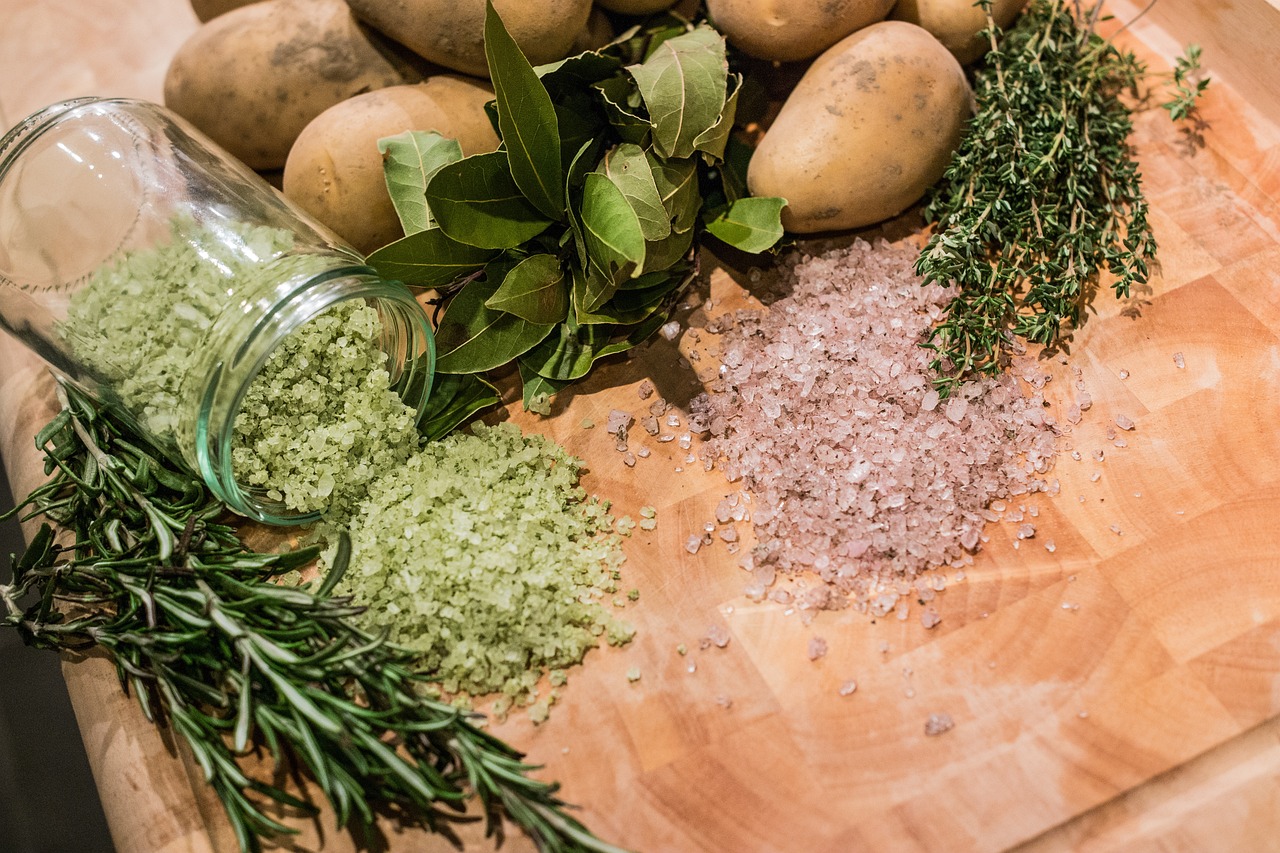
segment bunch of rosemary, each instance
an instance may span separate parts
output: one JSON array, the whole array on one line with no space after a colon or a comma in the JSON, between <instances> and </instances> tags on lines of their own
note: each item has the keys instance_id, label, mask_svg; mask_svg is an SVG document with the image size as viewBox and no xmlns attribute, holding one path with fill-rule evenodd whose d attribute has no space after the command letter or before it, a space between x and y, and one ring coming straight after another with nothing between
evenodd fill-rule
<instances>
[{"instance_id":1,"label":"bunch of rosemary","mask_svg":"<svg viewBox=\"0 0 1280 853\"><path fill-rule=\"evenodd\" d=\"M959 290L929 341L939 390L949 394L968 373L998 371L1001 348L1016 336L1049 347L1078 322L1106 272L1117 297L1127 297L1135 286L1145 284L1157 249L1129 136L1132 129L1131 106L1125 99L1149 75L1143 62L1095 32L1103 4L1086 9L1076 0L1035 0L1004 37L991 19L990 0L980 0L987 13L992 50L975 77L976 114L942 181L933 189L924 214L936 227L915 266L925 282L954 283ZM1163 105L1174 119L1187 118L1208 81L1196 78L1199 50L1192 46L1173 72L1171 100Z\"/></svg>"},{"instance_id":2,"label":"bunch of rosemary","mask_svg":"<svg viewBox=\"0 0 1280 853\"><path fill-rule=\"evenodd\" d=\"M36 436L51 478L16 509L47 518L66 534L44 523L25 553L14 561L12 583L0 586L0 624L18 629L28 644L58 651L102 647L113 657L122 685L135 694L149 720L167 723L184 738L223 805L243 851L259 850L261 838L294 831L269 815L271 804L314 814L316 807L277 786L246 775L243 763L254 752L268 751L278 771L304 770L328 799L338 823L360 838L374 837L376 809L448 834L472 798L478 802L489 834L501 834L504 816L523 828L546 851L615 851L567 814L554 785L531 779L518 751L478 728L457 709L423 698L408 654L354 627L358 608L350 600L329 596L350 554L345 538L322 587L276 585L271 579L314 560L316 547L269 555L248 550L224 521L226 510L198 480L174 465L84 395L65 385L59 389L63 410Z\"/></svg>"}]
</instances>

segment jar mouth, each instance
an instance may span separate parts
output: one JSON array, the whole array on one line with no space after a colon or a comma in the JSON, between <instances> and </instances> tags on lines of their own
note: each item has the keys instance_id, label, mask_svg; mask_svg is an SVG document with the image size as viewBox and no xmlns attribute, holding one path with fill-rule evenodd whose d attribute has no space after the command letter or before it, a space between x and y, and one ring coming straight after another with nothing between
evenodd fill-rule
<instances>
[{"instance_id":1,"label":"jar mouth","mask_svg":"<svg viewBox=\"0 0 1280 853\"><path fill-rule=\"evenodd\" d=\"M107 99L95 96L86 96L59 102L45 107L21 120L0 138L0 178L2 178L12 162L24 149L54 123L54 120L67 113L89 104L101 102Z\"/></svg>"},{"instance_id":2,"label":"jar mouth","mask_svg":"<svg viewBox=\"0 0 1280 853\"><path fill-rule=\"evenodd\" d=\"M251 316L243 314L211 328L202 366L191 375L204 377L205 393L196 412L194 428L195 467L217 497L237 513L260 522L275 525L303 525L321 520L324 511L300 511L270 497L266 489L247 486L237 480L232 457L236 421L250 388L280 344L291 334L337 304L360 299L377 309L382 326L380 345L389 358L385 367L391 378L391 388L414 414L415 427L420 424L433 385L435 354L434 337L428 315L404 285L378 278L368 266L352 266L285 283L270 311Z\"/></svg>"}]
</instances>

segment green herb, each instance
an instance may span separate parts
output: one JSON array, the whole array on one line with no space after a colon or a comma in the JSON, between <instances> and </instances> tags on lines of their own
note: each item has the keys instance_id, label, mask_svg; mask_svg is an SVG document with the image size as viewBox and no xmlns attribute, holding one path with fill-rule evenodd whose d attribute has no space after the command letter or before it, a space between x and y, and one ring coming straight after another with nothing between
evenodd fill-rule
<instances>
[{"instance_id":1,"label":"green herb","mask_svg":"<svg viewBox=\"0 0 1280 853\"><path fill-rule=\"evenodd\" d=\"M942 181L934 189L924 215L937 226L916 263L924 281L956 285L958 292L926 345L935 351L936 386L947 394L969 373L998 371L1001 349L1017 336L1049 347L1076 325L1106 272L1117 298L1146 283L1157 246L1147 219L1148 208L1129 138L1132 128L1131 109L1121 96L1143 81L1147 69L1137 58L1094 32L1101 6L1086 10L1067 0L1035 0L1004 38L990 17L990 0L982 0L993 48L975 80L977 110L967 134ZM1204 86L1197 83L1170 113L1185 113Z\"/></svg>"},{"instance_id":2,"label":"green herb","mask_svg":"<svg viewBox=\"0 0 1280 853\"><path fill-rule=\"evenodd\" d=\"M1160 105L1169 112L1171 120L1177 121L1192 118L1197 107L1200 96L1205 92L1210 81L1207 77L1200 76L1200 61L1201 49L1198 45L1192 44L1187 46L1183 55L1177 58L1171 77L1172 91L1168 100Z\"/></svg>"},{"instance_id":3,"label":"green herb","mask_svg":"<svg viewBox=\"0 0 1280 853\"><path fill-rule=\"evenodd\" d=\"M518 752L477 727L467 714L424 697L409 654L356 626L361 608L328 592L341 577L346 558L340 544L329 576L320 588L282 586L270 581L313 560L316 548L264 555L248 550L222 520L225 510L203 486L74 389L63 387L63 411L36 437L52 479L22 502L30 516L43 515L68 533L63 543L46 523L14 566L13 581L0 587L0 623L16 629L30 645L59 651L101 647L114 659L123 688L133 691L149 720L166 723L184 738L225 809L242 850L259 850L263 838L294 831L269 816L270 803L313 813L315 807L279 786L247 775L242 763L254 751L270 752L279 779L303 768L324 794L338 823L366 839L375 832L375 810L393 812L445 834L474 798L492 835L502 833L502 818L510 818L547 851L614 851L567 814L554 785L532 779Z\"/></svg>"},{"instance_id":4,"label":"green herb","mask_svg":"<svg viewBox=\"0 0 1280 853\"><path fill-rule=\"evenodd\" d=\"M733 144L731 135L742 78L729 70L723 38L707 25L695 26L671 14L653 18L607 47L534 68L528 62L489 3L485 27L485 51L495 91L489 114L503 142L498 152L442 161L439 136L411 133L382 141L387 183L407 236L371 254L369 261L384 276L440 291L439 372L475 376L515 360L523 381L525 408L549 413L548 397L586 374L597 360L635 347L659 328L696 270L696 246L705 234L748 252L766 251L782 237L781 199L745 199L740 179L750 147Z\"/></svg>"}]
</instances>

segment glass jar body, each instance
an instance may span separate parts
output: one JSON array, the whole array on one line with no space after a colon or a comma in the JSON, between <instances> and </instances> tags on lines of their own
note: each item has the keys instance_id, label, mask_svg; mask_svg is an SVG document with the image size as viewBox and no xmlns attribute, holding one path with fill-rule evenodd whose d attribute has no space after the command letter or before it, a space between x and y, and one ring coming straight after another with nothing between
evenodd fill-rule
<instances>
[{"instance_id":1,"label":"glass jar body","mask_svg":"<svg viewBox=\"0 0 1280 853\"><path fill-rule=\"evenodd\" d=\"M420 416L430 392L434 353L429 317L404 286L379 279L354 250L296 208L266 182L163 107L136 100L85 98L53 105L25 120L0 140L0 324L44 358L57 374L117 408L168 454L201 476L222 500L241 514L272 523L301 523L318 518L319 510L291 505L270 488L246 482L234 463L237 425L245 399L282 343L324 314L360 307L377 314L368 345L377 350L387 389ZM294 404L281 394L280 407Z\"/></svg>"}]
</instances>

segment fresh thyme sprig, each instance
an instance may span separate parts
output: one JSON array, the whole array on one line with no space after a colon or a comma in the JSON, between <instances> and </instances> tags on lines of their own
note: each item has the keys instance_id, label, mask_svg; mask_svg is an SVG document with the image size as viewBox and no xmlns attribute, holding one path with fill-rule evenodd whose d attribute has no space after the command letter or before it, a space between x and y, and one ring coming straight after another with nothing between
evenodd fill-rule
<instances>
[{"instance_id":1,"label":"fresh thyme sprig","mask_svg":"<svg viewBox=\"0 0 1280 853\"><path fill-rule=\"evenodd\" d=\"M22 502L28 517L43 515L66 534L45 523L14 567L12 583L0 586L0 624L16 628L30 645L56 650L104 649L113 657L123 688L134 693L149 721L167 723L184 738L226 811L242 850L259 851L262 838L295 831L269 815L269 803L314 814L313 804L247 773L244 762L256 752L268 752L277 769L304 768L329 801L338 824L367 839L375 832L375 809L447 834L466 814L467 800L477 800L489 834L501 835L504 816L520 826L546 851L616 851L568 815L554 784L533 779L519 752L476 726L471 716L423 696L409 654L354 626L359 606L329 594L347 561L345 538L321 588L273 584L272 578L313 561L317 547L264 555L247 549L224 520L227 511L199 482L139 439L133 431L72 387L59 387L63 410L37 436L50 480Z\"/></svg>"},{"instance_id":2,"label":"fresh thyme sprig","mask_svg":"<svg viewBox=\"0 0 1280 853\"><path fill-rule=\"evenodd\" d=\"M926 282L955 283L958 292L928 342L940 392L949 393L970 373L998 371L1002 348L1016 336L1048 346L1076 325L1106 272L1117 298L1146 283L1157 247L1131 146L1131 108L1121 96L1137 89L1147 70L1142 62L1095 32L1102 4L1086 9L1073 0L1033 0L1016 25L1003 37L991 18L990 0L983 0L992 49L975 79L976 114L946 174L930 195L924 216L936 226L915 267ZM1171 115L1187 114L1207 81L1184 84ZM1193 68L1180 66L1185 82Z\"/></svg>"}]
</instances>

